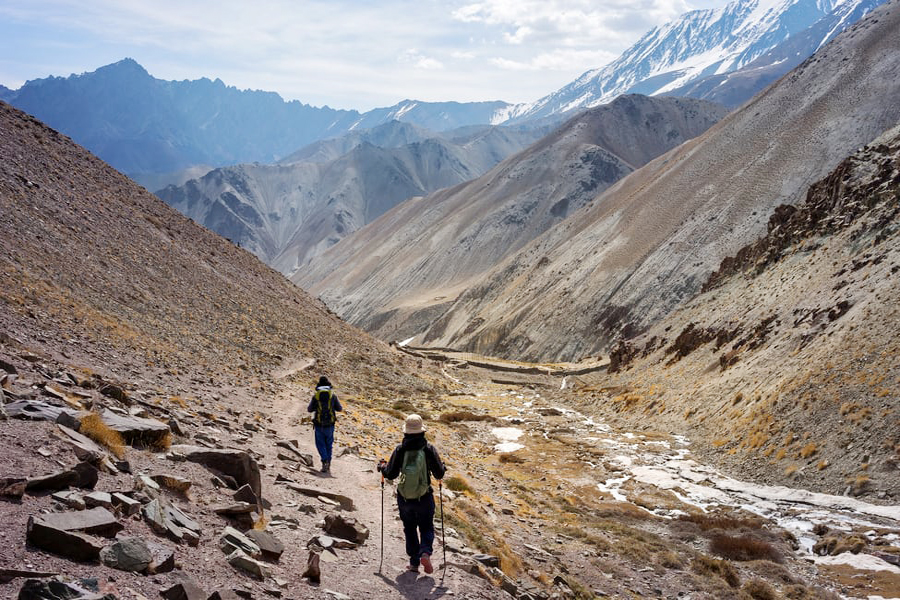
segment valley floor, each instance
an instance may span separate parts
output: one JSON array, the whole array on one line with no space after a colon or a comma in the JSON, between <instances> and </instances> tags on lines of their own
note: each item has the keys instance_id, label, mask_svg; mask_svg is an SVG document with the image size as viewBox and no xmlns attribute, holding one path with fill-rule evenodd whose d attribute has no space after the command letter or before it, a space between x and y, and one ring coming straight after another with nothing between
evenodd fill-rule
<instances>
[{"instance_id":1,"label":"valley floor","mask_svg":"<svg viewBox=\"0 0 900 600\"><path fill-rule=\"evenodd\" d=\"M232 490L214 487L209 474L197 464L167 461L167 454L127 449L133 473L173 473L194 483L188 494L165 492L167 500L189 514L204 528L197 548L173 544L179 569L150 577L67 560L25 544L27 517L65 509L48 494L26 494L21 501L0 502L3 525L0 568L44 571L70 578L98 577L100 589L121 598L150 599L186 576L206 590L236 590L246 597L321 598L554 598L900 598L900 508L846 498L747 483L722 475L693 457L688 439L662 432L621 430L573 409L569 388L560 377L503 372L462 365L443 367L450 392L390 398L342 395L346 410L338 425L332 474L324 476L282 450L284 441L294 440L300 454L316 455L305 411L309 391L297 377L310 365L299 357L275 374L263 393L192 382L198 397L149 399L141 404L152 417L180 419L184 432L178 442L247 449L261 466L263 495L272 505L255 524L281 539L286 549L279 561L267 565L271 576L259 581L228 565L217 541L228 520L213 511L232 502ZM412 411L426 416L429 434L449 468L442 486L445 531L438 530L434 575L408 573L392 485L382 489L373 465L400 441L403 417ZM0 422L1 473L10 476L37 476L73 462L55 424L14 420ZM369 531L368 539L356 549L321 552L321 584L313 585L301 577L309 557L308 542L321 533L321 521L332 513L354 518ZM100 474L97 490L131 490L136 476ZM163 542L137 517L120 519L127 533ZM22 579L0 584L0 597L16 598ZM39 383L41 370L20 374L18 384ZM355 510L341 511L329 497L351 498ZM309 496L295 491L301 487L320 491Z\"/></svg>"}]
</instances>

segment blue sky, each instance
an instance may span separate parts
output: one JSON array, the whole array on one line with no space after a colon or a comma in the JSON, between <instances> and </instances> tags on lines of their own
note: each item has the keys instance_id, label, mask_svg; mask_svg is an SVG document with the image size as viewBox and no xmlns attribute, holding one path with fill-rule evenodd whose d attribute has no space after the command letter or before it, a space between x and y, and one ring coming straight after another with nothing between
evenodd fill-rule
<instances>
[{"instance_id":1,"label":"blue sky","mask_svg":"<svg viewBox=\"0 0 900 600\"><path fill-rule=\"evenodd\" d=\"M320 0L0 0L0 84L17 89L28 79L87 72L126 57L135 59L157 78L175 80L211 77L242 89L264 89L317 106L366 110L407 99L473 101L482 100L533 101L559 88L587 70L605 65L649 30L691 9L723 6L726 0Z\"/></svg>"}]
</instances>

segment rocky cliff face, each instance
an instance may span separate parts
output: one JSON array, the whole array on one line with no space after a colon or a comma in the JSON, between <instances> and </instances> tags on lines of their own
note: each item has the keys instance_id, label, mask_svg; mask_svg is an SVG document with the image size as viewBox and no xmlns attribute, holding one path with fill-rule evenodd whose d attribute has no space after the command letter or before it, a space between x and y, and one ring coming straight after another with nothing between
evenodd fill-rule
<instances>
[{"instance_id":1,"label":"rocky cliff face","mask_svg":"<svg viewBox=\"0 0 900 600\"><path fill-rule=\"evenodd\" d=\"M294 278L300 285L320 295L344 317L387 338L402 339L435 327L433 323L471 281L592 201L599 192L658 155L705 131L726 113L721 106L694 100L626 96L574 119L549 136L475 180L422 199L410 200L326 253Z\"/></svg>"}]
</instances>

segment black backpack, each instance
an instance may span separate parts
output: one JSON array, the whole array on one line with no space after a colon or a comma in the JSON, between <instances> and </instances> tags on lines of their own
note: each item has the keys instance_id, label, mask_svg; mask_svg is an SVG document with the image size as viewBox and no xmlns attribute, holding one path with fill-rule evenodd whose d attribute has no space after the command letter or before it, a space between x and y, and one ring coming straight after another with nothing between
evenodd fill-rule
<instances>
[{"instance_id":1,"label":"black backpack","mask_svg":"<svg viewBox=\"0 0 900 600\"><path fill-rule=\"evenodd\" d=\"M333 391L329 388L316 389L315 396L317 404L315 414L313 420L315 424L322 426L330 426L335 424L336 420L333 399Z\"/></svg>"}]
</instances>

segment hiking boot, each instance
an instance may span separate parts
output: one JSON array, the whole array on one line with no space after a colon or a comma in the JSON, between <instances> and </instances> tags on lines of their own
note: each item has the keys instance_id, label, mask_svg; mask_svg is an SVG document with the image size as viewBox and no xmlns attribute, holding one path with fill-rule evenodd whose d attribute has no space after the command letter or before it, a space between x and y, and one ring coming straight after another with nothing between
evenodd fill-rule
<instances>
[{"instance_id":1,"label":"hiking boot","mask_svg":"<svg viewBox=\"0 0 900 600\"><path fill-rule=\"evenodd\" d=\"M408 566L407 564L407 571L415 573L418 573L419 569L419 567L418 566L409 564Z\"/></svg>"},{"instance_id":2,"label":"hiking boot","mask_svg":"<svg viewBox=\"0 0 900 600\"><path fill-rule=\"evenodd\" d=\"M330 473L330 465L331 461L324 461L322 467L321 472L324 473Z\"/></svg>"},{"instance_id":3,"label":"hiking boot","mask_svg":"<svg viewBox=\"0 0 900 600\"><path fill-rule=\"evenodd\" d=\"M430 559L430 554L424 553L420 558L420 563L423 567L425 573L429 574L433 573L433 566Z\"/></svg>"}]
</instances>

